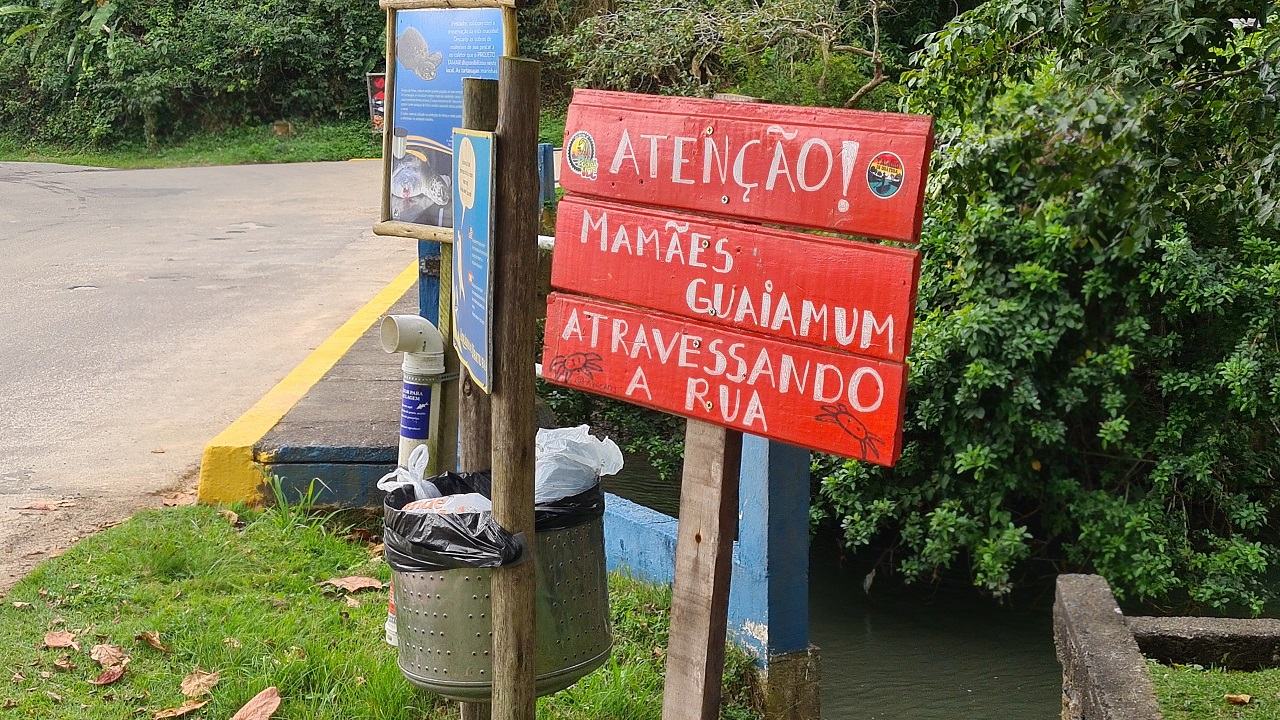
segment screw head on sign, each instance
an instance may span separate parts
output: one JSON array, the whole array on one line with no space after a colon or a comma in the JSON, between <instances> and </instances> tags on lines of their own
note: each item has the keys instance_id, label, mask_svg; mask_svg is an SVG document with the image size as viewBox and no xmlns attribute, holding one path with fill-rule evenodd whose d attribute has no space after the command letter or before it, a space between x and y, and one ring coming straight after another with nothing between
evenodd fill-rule
<instances>
[{"instance_id":1,"label":"screw head on sign","mask_svg":"<svg viewBox=\"0 0 1280 720\"><path fill-rule=\"evenodd\" d=\"M704 131L705 135L709 136L713 134L714 132L714 127L710 125L706 127Z\"/></svg>"},{"instance_id":2,"label":"screw head on sign","mask_svg":"<svg viewBox=\"0 0 1280 720\"><path fill-rule=\"evenodd\" d=\"M709 248L710 245L709 240L704 239L701 243L701 248L705 249Z\"/></svg>"},{"instance_id":3,"label":"screw head on sign","mask_svg":"<svg viewBox=\"0 0 1280 720\"><path fill-rule=\"evenodd\" d=\"M716 310L713 308L708 310L709 315L713 317L715 317L717 313L716 314Z\"/></svg>"},{"instance_id":4,"label":"screw head on sign","mask_svg":"<svg viewBox=\"0 0 1280 720\"><path fill-rule=\"evenodd\" d=\"M701 343L700 340L695 339L693 342L693 346L696 348L700 348ZM711 310L712 314L714 315L714 310Z\"/></svg>"},{"instance_id":5,"label":"screw head on sign","mask_svg":"<svg viewBox=\"0 0 1280 720\"><path fill-rule=\"evenodd\" d=\"M723 195L721 199L722 204L728 204L729 200L729 198L727 195Z\"/></svg>"},{"instance_id":6,"label":"screw head on sign","mask_svg":"<svg viewBox=\"0 0 1280 720\"><path fill-rule=\"evenodd\" d=\"M713 408L713 404L710 400L705 403L706 410L711 411Z\"/></svg>"}]
</instances>

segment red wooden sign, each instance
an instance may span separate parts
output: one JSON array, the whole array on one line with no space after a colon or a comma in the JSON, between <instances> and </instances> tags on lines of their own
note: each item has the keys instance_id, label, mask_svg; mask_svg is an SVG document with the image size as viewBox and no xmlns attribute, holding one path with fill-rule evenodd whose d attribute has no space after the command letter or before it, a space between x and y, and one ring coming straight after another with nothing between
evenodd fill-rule
<instances>
[{"instance_id":1,"label":"red wooden sign","mask_svg":"<svg viewBox=\"0 0 1280 720\"><path fill-rule=\"evenodd\" d=\"M731 327L887 360L903 361L909 348L919 272L919 253L913 250L839 240L717 220L675 212L566 196L558 206L557 238L551 283L559 289L645 307Z\"/></svg>"},{"instance_id":2,"label":"red wooden sign","mask_svg":"<svg viewBox=\"0 0 1280 720\"><path fill-rule=\"evenodd\" d=\"M549 298L542 375L552 381L645 406L822 451L891 466L900 456L906 366L787 342L597 300L554 293Z\"/></svg>"},{"instance_id":3,"label":"red wooden sign","mask_svg":"<svg viewBox=\"0 0 1280 720\"><path fill-rule=\"evenodd\" d=\"M641 203L908 242L918 242L928 158L933 144L932 119L924 116L728 102L577 89L567 116L561 184L568 191Z\"/></svg>"}]
</instances>

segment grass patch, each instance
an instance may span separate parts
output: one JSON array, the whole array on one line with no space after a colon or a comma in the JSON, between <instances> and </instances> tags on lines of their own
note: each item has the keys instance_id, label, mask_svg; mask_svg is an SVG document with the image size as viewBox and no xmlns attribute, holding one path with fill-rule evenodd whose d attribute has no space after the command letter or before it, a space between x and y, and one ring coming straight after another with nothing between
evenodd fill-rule
<instances>
[{"instance_id":1,"label":"grass patch","mask_svg":"<svg viewBox=\"0 0 1280 720\"><path fill-rule=\"evenodd\" d=\"M1270 669L1254 672L1244 672L1208 669L1195 665L1166 666L1153 661L1147 662L1160 706L1166 720L1203 720L1211 718L1235 718L1251 720L1280 720L1280 669ZM1224 698L1228 695L1251 695L1250 703L1234 704Z\"/></svg>"},{"instance_id":2,"label":"grass patch","mask_svg":"<svg viewBox=\"0 0 1280 720\"><path fill-rule=\"evenodd\" d=\"M386 581L390 572L380 558L370 558L367 542L345 538L346 530L335 529L336 518L303 515L294 507L242 512L239 530L213 508L193 506L140 513L128 522L80 542L61 557L45 562L14 588L0 607L0 716L18 718L76 717L92 720L146 717L181 704L180 680L198 667L222 675L209 704L188 718L226 718L262 689L276 685L284 699L276 718L432 720L457 717L456 705L411 687L399 674L393 649L382 641L387 599L386 590L359 592L352 608L344 595L321 588L320 581L346 575L367 575ZM670 592L618 576L610 578L616 639L614 659L570 689L539 701L540 718L642 720L659 718ZM735 649L727 668L725 718L740 720L759 717L750 709L750 662ZM97 643L119 644L132 659L122 680L98 688L88 682L100 673L88 652ZM81 649L44 649L42 640L51 629L75 632ZM173 652L165 654L136 638L145 631L157 632Z\"/></svg>"},{"instance_id":3,"label":"grass patch","mask_svg":"<svg viewBox=\"0 0 1280 720\"><path fill-rule=\"evenodd\" d=\"M121 144L112 147L70 146L33 142L13 131L0 130L0 162L42 162L125 169L302 162L339 161L368 158L381 159L382 135L370 132L368 121L354 120L345 122L313 124L294 123L291 137L279 136L272 125L264 125L199 132L158 149L149 149L142 142ZM550 142L559 148L563 140L566 107L555 107L543 111L540 117L540 142Z\"/></svg>"},{"instance_id":4,"label":"grass patch","mask_svg":"<svg viewBox=\"0 0 1280 720\"><path fill-rule=\"evenodd\" d=\"M108 148L70 147L31 142L14 133L0 133L0 161L48 162L114 168L140 168L329 161L381 157L381 136L369 131L368 121L350 121L339 123L311 124L294 124L291 138L278 135L272 125L233 128L217 132L200 132L154 151L141 143L120 145Z\"/></svg>"}]
</instances>

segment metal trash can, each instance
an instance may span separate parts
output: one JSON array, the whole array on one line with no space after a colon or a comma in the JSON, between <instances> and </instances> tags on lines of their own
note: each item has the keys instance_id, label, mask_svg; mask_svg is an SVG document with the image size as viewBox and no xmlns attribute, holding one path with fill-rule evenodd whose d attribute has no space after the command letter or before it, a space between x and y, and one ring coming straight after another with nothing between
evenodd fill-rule
<instances>
[{"instance_id":1,"label":"metal trash can","mask_svg":"<svg viewBox=\"0 0 1280 720\"><path fill-rule=\"evenodd\" d=\"M433 572L393 573L398 639L398 664L404 676L415 686L463 702L487 701L492 695L492 664L491 569L461 568ZM565 689L604 663L610 654L612 645L602 518L596 518L570 528L539 532L535 535L537 575L536 619L537 627L536 692L539 697Z\"/></svg>"}]
</instances>

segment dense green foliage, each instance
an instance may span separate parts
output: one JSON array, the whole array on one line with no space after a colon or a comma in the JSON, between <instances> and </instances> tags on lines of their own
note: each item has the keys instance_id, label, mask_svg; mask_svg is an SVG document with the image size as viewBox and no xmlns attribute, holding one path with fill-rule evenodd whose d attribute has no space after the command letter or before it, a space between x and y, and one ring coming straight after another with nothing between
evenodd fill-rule
<instances>
[{"instance_id":1,"label":"dense green foliage","mask_svg":"<svg viewBox=\"0 0 1280 720\"><path fill-rule=\"evenodd\" d=\"M360 0L276 0L272 2L159 0L39 0L31 5L10 5L0 8L0 35L9 41L0 46L0 124L34 138L76 145L103 144L144 137L150 145L174 132L215 128L282 119L324 119L357 118L367 114L364 72L382 69L384 16L375 3Z\"/></svg>"},{"instance_id":2,"label":"dense green foliage","mask_svg":"<svg viewBox=\"0 0 1280 720\"><path fill-rule=\"evenodd\" d=\"M547 41L548 54L562 59L572 80L579 85L607 89L678 94L707 94L720 90L731 90L781 103L840 106L873 76L871 52L876 46L867 2L840 3L835 0L681 0L658 3L648 0L619 0L613 11L589 17L568 32ZM931 5L919 3L924 8L898 20L899 33L933 27L920 17L936 12ZM881 47L885 63L892 68L904 64L907 55L887 32ZM885 108L897 100L893 86L887 85L859 106Z\"/></svg>"},{"instance_id":3,"label":"dense green foliage","mask_svg":"<svg viewBox=\"0 0 1280 720\"><path fill-rule=\"evenodd\" d=\"M1034 554L1058 560L1063 567L1095 569L1131 598L1161 598L1174 591L1212 607L1242 606L1257 612L1278 590L1268 579L1280 548L1280 245L1276 185L1280 137L1280 37L1273 8L1225 2L1159 2L1008 0L983 4L929 39L908 79L908 110L934 115L939 137L933 161L903 460L893 471L847 463L823 482L824 515L839 522L853 548L890 535L897 549L896 566L910 581L968 563L976 584L996 594L1009 591L1020 563Z\"/></svg>"}]
</instances>

